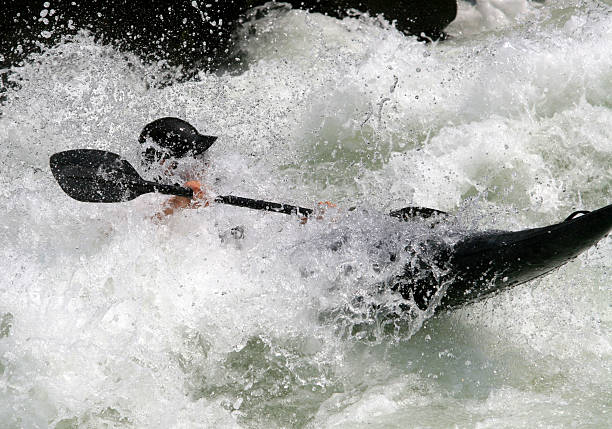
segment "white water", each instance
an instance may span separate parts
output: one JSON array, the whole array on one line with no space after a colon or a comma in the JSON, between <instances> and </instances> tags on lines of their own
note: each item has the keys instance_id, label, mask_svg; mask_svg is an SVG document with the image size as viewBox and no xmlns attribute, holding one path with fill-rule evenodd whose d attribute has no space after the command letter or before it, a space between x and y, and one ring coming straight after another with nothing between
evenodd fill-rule
<instances>
[{"instance_id":1,"label":"white water","mask_svg":"<svg viewBox=\"0 0 612 429\"><path fill-rule=\"evenodd\" d=\"M395 268L372 269L379 240L398 247L408 236L426 233L423 224L395 224L380 213L410 204L456 212L463 227L523 228L556 222L574 210L609 205L612 195L612 13L605 3L568 1L543 4L499 0L479 3L478 8L462 3L458 20L449 29L452 41L423 45L372 19L333 19L297 11L257 22L258 34L242 47L250 53L249 70L240 75L201 75L199 81L157 88L160 71L82 36L48 51L14 73L21 87L10 91L0 119L0 220L0 421L5 428L142 427L514 427L609 427L612 401L612 246L609 239L555 273L478 304L424 322L424 313L391 320L364 307L339 312ZM119 152L137 165L137 136L146 122L164 115L185 117L204 133L221 136L209 152L210 169L200 174L216 191L312 206L323 199L363 209L330 213L327 220L300 225L294 218L222 206L187 211L159 225L150 220L165 197L149 195L129 203L106 205L84 204L69 199L53 180L47 164L51 153L72 148L97 148ZM237 224L245 227L245 239L236 241L226 233ZM340 253L329 250L329 243L351 237ZM375 298L387 309L397 304L391 294Z\"/></svg>"}]
</instances>

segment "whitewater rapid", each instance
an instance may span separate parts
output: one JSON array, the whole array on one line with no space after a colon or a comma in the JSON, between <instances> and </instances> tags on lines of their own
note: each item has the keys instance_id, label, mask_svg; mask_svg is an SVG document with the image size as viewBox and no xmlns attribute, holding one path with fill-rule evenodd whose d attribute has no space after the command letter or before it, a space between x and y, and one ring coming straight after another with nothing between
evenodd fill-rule
<instances>
[{"instance_id":1,"label":"whitewater rapid","mask_svg":"<svg viewBox=\"0 0 612 429\"><path fill-rule=\"evenodd\" d=\"M256 22L242 48L249 65L242 73L201 73L196 80L164 86L169 70L162 64L143 65L136 57L96 43L84 32L13 69L0 120L0 427L14 428L367 427L609 427L612 402L612 245L609 238L557 272L485 301L435 318L425 311L393 318L399 299L388 292L356 302L400 265L378 265L382 252L430 232L426 224L393 222L384 213L409 205L432 207L457 214L448 229L521 229L557 222L576 209L596 209L612 200L612 10L609 3L570 0L544 3L490 0L473 5L461 2L458 20L448 28L451 40L427 45L402 35L381 19L364 17L339 20L300 11L273 14ZM218 205L183 212L159 224L152 219L166 197L150 194L128 203L101 205L80 203L68 198L55 183L48 167L49 155L65 149L92 148L116 151L138 166L140 129L160 116L178 116L191 122L201 133L220 137L208 152L207 164L185 161L178 169L193 172L217 192L308 206L328 200L339 204L323 220L301 225L297 218ZM245 238L235 239L230 230L243 227ZM341 251L332 251L333 243L345 240Z\"/></svg>"}]
</instances>

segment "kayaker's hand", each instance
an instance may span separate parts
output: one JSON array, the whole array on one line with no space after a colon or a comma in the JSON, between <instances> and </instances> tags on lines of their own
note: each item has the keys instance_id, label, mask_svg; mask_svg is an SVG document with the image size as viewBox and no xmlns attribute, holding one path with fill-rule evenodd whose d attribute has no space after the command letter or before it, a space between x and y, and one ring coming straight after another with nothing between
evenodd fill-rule
<instances>
[{"instance_id":1,"label":"kayaker's hand","mask_svg":"<svg viewBox=\"0 0 612 429\"><path fill-rule=\"evenodd\" d=\"M194 180L186 182L184 186L193 190L193 197L191 198L176 196L171 197L164 205L164 207L162 211L156 215L157 219L160 220L167 216L172 215L176 210L188 208L208 207L213 198L209 194L209 189L198 181Z\"/></svg>"},{"instance_id":2,"label":"kayaker's hand","mask_svg":"<svg viewBox=\"0 0 612 429\"><path fill-rule=\"evenodd\" d=\"M183 198L189 201L189 207L192 208L201 207L201 206L205 207L209 206L212 199L209 194L210 192L207 187L200 182L195 180L185 182L185 186L193 190L193 196L191 200L187 198L181 197L175 197L178 198Z\"/></svg>"},{"instance_id":3,"label":"kayaker's hand","mask_svg":"<svg viewBox=\"0 0 612 429\"><path fill-rule=\"evenodd\" d=\"M332 203L328 201L323 201L325 202L319 202L312 215L310 216L314 216L316 220L322 220L327 208L337 208L336 204ZM307 217L302 217L301 220L301 224L306 224L309 218Z\"/></svg>"}]
</instances>

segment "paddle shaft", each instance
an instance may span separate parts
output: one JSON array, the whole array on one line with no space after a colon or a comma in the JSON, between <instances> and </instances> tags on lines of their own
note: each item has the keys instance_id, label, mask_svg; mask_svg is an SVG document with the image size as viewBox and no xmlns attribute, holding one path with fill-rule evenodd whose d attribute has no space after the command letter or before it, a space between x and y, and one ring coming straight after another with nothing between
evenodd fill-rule
<instances>
[{"instance_id":1,"label":"paddle shaft","mask_svg":"<svg viewBox=\"0 0 612 429\"><path fill-rule=\"evenodd\" d=\"M247 198L230 195L225 196L216 196L214 200L217 203L253 209L258 210L267 211L285 214L297 214L305 216L309 216L314 210L297 206ZM166 185L153 182L148 182L152 191L170 195L183 196L181 197L193 198L193 191L189 188L184 187L177 185Z\"/></svg>"},{"instance_id":2,"label":"paddle shaft","mask_svg":"<svg viewBox=\"0 0 612 429\"><path fill-rule=\"evenodd\" d=\"M261 200L257 200L229 195L227 196L217 196L214 200L215 202L230 205L249 208L258 210L268 211L285 214L297 214L305 216L309 216L313 213L312 209L286 204L282 204Z\"/></svg>"}]
</instances>

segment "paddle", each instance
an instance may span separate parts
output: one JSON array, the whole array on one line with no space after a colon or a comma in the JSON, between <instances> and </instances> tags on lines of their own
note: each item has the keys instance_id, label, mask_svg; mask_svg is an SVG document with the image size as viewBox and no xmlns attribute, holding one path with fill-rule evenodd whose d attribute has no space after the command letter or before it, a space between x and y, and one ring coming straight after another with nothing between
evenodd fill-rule
<instances>
[{"instance_id":1,"label":"paddle","mask_svg":"<svg viewBox=\"0 0 612 429\"><path fill-rule=\"evenodd\" d=\"M88 149L62 151L50 157L50 165L53 175L64 192L74 199L83 202L110 203L130 201L144 194L154 192L192 198L194 193L191 189L177 185L165 185L143 179L129 162L118 155L107 151ZM313 209L229 195L215 197L214 201L218 203L286 214L296 214L307 216L313 214ZM407 207L390 213L391 216L406 220L411 217L419 217L426 218L436 215L447 215L446 213L434 209L415 207Z\"/></svg>"},{"instance_id":2,"label":"paddle","mask_svg":"<svg viewBox=\"0 0 612 429\"><path fill-rule=\"evenodd\" d=\"M84 202L108 203L123 202L132 200L143 194L154 192L170 195L182 196L192 198L194 193L191 189L177 185L166 185L155 182L144 180L128 161L113 153L94 149L80 149L65 151L52 155L50 159L51 170L60 187L73 199ZM216 196L214 202L243 207L286 214L298 214L306 216L310 215L314 210L295 206L234 196Z\"/></svg>"}]
</instances>

